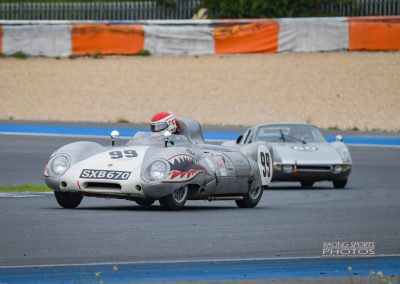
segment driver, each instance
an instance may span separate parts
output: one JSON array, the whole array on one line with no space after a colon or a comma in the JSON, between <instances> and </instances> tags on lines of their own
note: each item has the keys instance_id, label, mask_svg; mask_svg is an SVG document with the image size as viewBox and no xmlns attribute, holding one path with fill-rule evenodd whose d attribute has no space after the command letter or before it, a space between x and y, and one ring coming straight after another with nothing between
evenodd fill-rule
<instances>
[{"instance_id":1,"label":"driver","mask_svg":"<svg viewBox=\"0 0 400 284\"><path fill-rule=\"evenodd\" d=\"M154 115L151 119L151 131L154 132L160 132L166 130L170 131L173 134L178 134L180 130L180 126L179 122L175 117L172 112L159 112Z\"/></svg>"}]
</instances>

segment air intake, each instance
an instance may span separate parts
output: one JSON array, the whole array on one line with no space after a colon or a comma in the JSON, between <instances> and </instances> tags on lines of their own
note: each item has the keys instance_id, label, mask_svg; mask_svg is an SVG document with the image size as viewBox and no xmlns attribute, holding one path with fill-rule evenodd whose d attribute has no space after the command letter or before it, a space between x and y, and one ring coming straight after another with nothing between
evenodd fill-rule
<instances>
[{"instance_id":1,"label":"air intake","mask_svg":"<svg viewBox=\"0 0 400 284\"><path fill-rule=\"evenodd\" d=\"M330 171L332 170L332 166L328 165L297 165L297 170L314 171Z\"/></svg>"},{"instance_id":2,"label":"air intake","mask_svg":"<svg viewBox=\"0 0 400 284\"><path fill-rule=\"evenodd\" d=\"M112 183L94 182L88 182L84 184L84 187L88 189L93 189L106 190L110 189L117 190L121 190L121 185L117 183Z\"/></svg>"}]
</instances>

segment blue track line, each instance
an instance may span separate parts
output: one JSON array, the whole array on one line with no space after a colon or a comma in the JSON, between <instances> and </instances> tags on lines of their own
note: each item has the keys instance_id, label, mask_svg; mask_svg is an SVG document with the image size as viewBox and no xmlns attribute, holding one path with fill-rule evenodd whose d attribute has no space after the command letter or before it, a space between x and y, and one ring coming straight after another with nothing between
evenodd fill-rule
<instances>
[{"instance_id":1,"label":"blue track line","mask_svg":"<svg viewBox=\"0 0 400 284\"><path fill-rule=\"evenodd\" d=\"M190 281L201 280L205 281L220 280L259 279L284 278L329 277L368 276L372 270L376 273L380 271L385 275L400 275L400 257L387 257L341 258L326 258L254 260L187 262L136 264L112 264L61 266L51 266L8 268L0 268L0 283L98 283L102 280L106 283L125 283L167 281ZM351 275L348 267L352 268Z\"/></svg>"},{"instance_id":2,"label":"blue track line","mask_svg":"<svg viewBox=\"0 0 400 284\"><path fill-rule=\"evenodd\" d=\"M106 127L93 127L71 126L55 126L25 125L2 124L0 127L0 133L30 134L45 135L70 135L93 136L107 136L116 128ZM362 145L395 146L400 146L400 137L389 137L367 136L345 136L343 141L347 144ZM215 140L232 140L237 138L242 133L240 132L210 131L204 131L204 135L206 139ZM148 129L132 128L119 128L120 135L123 137L131 137L138 131L148 131ZM335 137L332 135L327 135L326 137L329 142L335 141Z\"/></svg>"}]
</instances>

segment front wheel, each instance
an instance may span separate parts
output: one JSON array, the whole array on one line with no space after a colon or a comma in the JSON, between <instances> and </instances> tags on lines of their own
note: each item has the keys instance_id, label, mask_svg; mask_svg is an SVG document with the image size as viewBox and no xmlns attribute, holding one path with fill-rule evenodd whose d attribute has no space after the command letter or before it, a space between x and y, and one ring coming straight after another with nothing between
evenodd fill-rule
<instances>
[{"instance_id":1,"label":"front wheel","mask_svg":"<svg viewBox=\"0 0 400 284\"><path fill-rule=\"evenodd\" d=\"M310 181L302 181L301 184L302 188L311 188L314 184L314 182Z\"/></svg>"},{"instance_id":2,"label":"front wheel","mask_svg":"<svg viewBox=\"0 0 400 284\"><path fill-rule=\"evenodd\" d=\"M161 207L165 210L172 211L179 210L183 208L186 202L188 195L188 186L184 186L176 190L174 193L159 200Z\"/></svg>"},{"instance_id":3,"label":"front wheel","mask_svg":"<svg viewBox=\"0 0 400 284\"><path fill-rule=\"evenodd\" d=\"M262 187L258 187L258 188L251 189L242 197L244 197L243 200L236 200L236 203L239 208L255 208L261 199L263 193L263 189Z\"/></svg>"},{"instance_id":4,"label":"front wheel","mask_svg":"<svg viewBox=\"0 0 400 284\"><path fill-rule=\"evenodd\" d=\"M54 191L55 197L59 205L64 208L72 209L77 207L81 202L83 198L84 197L80 195L75 193L64 192Z\"/></svg>"},{"instance_id":5,"label":"front wheel","mask_svg":"<svg viewBox=\"0 0 400 284\"><path fill-rule=\"evenodd\" d=\"M334 188L345 188L345 187L347 183L347 179L343 179L345 180L333 180L333 184Z\"/></svg>"},{"instance_id":6,"label":"front wheel","mask_svg":"<svg viewBox=\"0 0 400 284\"><path fill-rule=\"evenodd\" d=\"M147 199L136 199L135 202L139 205L145 207L149 207L156 201L153 199L145 198Z\"/></svg>"}]
</instances>

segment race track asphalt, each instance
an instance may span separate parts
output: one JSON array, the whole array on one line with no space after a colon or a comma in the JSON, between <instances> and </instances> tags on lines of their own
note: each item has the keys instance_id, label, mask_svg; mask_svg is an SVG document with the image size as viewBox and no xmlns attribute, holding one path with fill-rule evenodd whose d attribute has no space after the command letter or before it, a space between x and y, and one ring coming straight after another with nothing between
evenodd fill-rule
<instances>
[{"instance_id":1,"label":"race track asphalt","mask_svg":"<svg viewBox=\"0 0 400 284\"><path fill-rule=\"evenodd\" d=\"M332 189L331 183L317 183L314 189L303 190L296 184L275 185L265 191L261 202L256 209L238 209L232 201L209 202L203 201L189 202L185 210L178 212L164 212L156 205L149 209L144 209L129 201L86 198L77 210L60 209L52 194L16 198L8 197L0 198L0 266L13 265L23 265L141 261L161 261L290 257L322 256L322 242L335 241L364 241L375 242L375 254L400 254L400 190L399 186L400 160L400 148L350 147L354 165L347 189ZM42 171L48 157L57 147L80 138L67 138L0 135L0 184L42 184ZM106 143L110 141L103 139L88 139Z\"/></svg>"}]
</instances>

